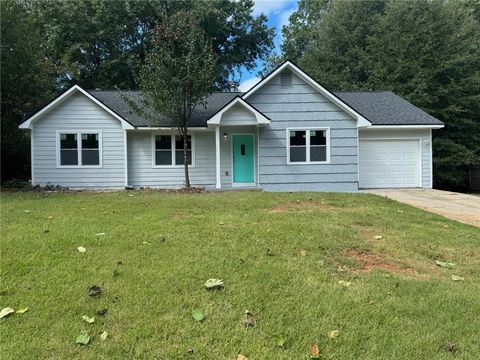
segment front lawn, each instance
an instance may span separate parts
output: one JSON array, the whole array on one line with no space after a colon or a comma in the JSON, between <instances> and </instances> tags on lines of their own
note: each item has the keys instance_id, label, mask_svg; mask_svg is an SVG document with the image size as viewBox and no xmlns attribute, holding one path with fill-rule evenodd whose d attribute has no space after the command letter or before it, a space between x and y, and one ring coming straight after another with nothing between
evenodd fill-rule
<instances>
[{"instance_id":1,"label":"front lawn","mask_svg":"<svg viewBox=\"0 0 480 360\"><path fill-rule=\"evenodd\" d=\"M1 197L1 263L0 308L30 308L24 314L12 314L0 320L1 359L48 358L129 359L235 359L241 353L250 359L309 359L312 344L317 344L323 359L470 359L480 354L480 230L387 199L365 194L302 194L247 192L184 194L153 192L114 192L110 193L3 193ZM208 278L224 279L225 290L207 291L203 285ZM88 345L75 344L75 340L85 330L92 338ZM255 326L244 326L245 310L249 310L255 318ZM100 297L90 297L87 292L95 284L104 290ZM435 259L456 263L454 270L435 265ZM194 308L206 315L199 323L191 316ZM81 319L83 315L96 318L92 325ZM462 277L465 281L452 281L451 274ZM108 331L107 339L102 341L99 334ZM77 250L80 245L87 249L83 254Z\"/></svg>"}]
</instances>

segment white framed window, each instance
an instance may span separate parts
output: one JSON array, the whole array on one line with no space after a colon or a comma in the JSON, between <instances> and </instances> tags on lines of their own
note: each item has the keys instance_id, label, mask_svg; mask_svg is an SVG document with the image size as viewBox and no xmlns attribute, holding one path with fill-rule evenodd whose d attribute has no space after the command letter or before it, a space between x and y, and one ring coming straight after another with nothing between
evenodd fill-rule
<instances>
[{"instance_id":1,"label":"white framed window","mask_svg":"<svg viewBox=\"0 0 480 360\"><path fill-rule=\"evenodd\" d=\"M169 134L152 134L152 167L183 167L184 163L183 142L181 135ZM193 134L188 136L188 163L191 167L195 166L194 142L195 138Z\"/></svg>"},{"instance_id":2,"label":"white framed window","mask_svg":"<svg viewBox=\"0 0 480 360\"><path fill-rule=\"evenodd\" d=\"M102 132L99 130L60 130L56 132L57 141L56 145L57 163L57 167L62 168L95 168L102 167Z\"/></svg>"},{"instance_id":3,"label":"white framed window","mask_svg":"<svg viewBox=\"0 0 480 360\"><path fill-rule=\"evenodd\" d=\"M330 162L330 128L290 128L286 130L287 142L287 164L326 164Z\"/></svg>"}]
</instances>

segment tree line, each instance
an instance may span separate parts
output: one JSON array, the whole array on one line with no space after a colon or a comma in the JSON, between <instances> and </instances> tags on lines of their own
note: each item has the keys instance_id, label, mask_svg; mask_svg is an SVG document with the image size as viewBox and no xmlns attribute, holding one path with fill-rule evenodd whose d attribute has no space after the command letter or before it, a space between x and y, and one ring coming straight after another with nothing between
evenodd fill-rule
<instances>
[{"instance_id":1,"label":"tree line","mask_svg":"<svg viewBox=\"0 0 480 360\"><path fill-rule=\"evenodd\" d=\"M411 1L377 0L360 1L344 0L300 0L297 8L282 31L284 39L280 55L272 55L274 29L269 27L265 15L253 16L253 1L201 0L116 0L38 1L4 0L1 4L1 140L2 179L28 176L29 152L28 134L17 129L21 120L73 83L89 89L151 89L159 84L149 84L145 69L142 83L142 70L149 59L161 66L161 57L152 57L152 53L165 50L156 46L151 36L163 37L157 29L175 29L175 18L194 18L215 56L208 74L214 74L214 89L228 89L242 66L250 70L254 69L258 60L266 59L266 71L285 59L296 62L318 81L333 90L391 90L446 123L445 129L434 131L434 178L436 187L460 189L468 188L468 172L480 163L480 2L476 0L425 0ZM190 31L193 40L196 31Z\"/></svg>"}]
</instances>

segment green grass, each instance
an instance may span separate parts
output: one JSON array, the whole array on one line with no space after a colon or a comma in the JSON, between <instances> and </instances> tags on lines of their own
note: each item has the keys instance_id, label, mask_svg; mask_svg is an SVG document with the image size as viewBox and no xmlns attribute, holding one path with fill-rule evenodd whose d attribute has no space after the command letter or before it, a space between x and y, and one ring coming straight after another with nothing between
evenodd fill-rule
<instances>
[{"instance_id":1,"label":"green grass","mask_svg":"<svg viewBox=\"0 0 480 360\"><path fill-rule=\"evenodd\" d=\"M480 230L380 197L364 194L284 194L253 192L186 194L151 192L115 192L111 193L3 193L1 197L1 264L0 307L30 308L25 314L14 314L0 320L1 359L51 358L118 359L235 359L240 352L251 359L308 359L311 345L318 344L323 359L472 359L480 353ZM386 264L396 264L391 273L378 269L365 273L359 261L344 254L352 250L373 253ZM206 291L202 285L208 278L219 278L225 281L225 291ZM256 327L246 328L242 323L246 308L256 316ZM93 337L89 346L76 345L74 340L84 330ZM88 297L88 287L101 285L105 291L100 298ZM452 271L433 264L436 258L458 264ZM191 317L192 309L201 309L207 316L201 323ZM284 348L274 346L278 334L288 338ZM453 353L445 350L445 341L453 342L458 350ZM95 323L89 324L82 320L82 315L95 316ZM451 274L465 277L463 282L452 282ZM326 334L339 329L339 336L331 340ZM106 342L99 339L103 330L110 334ZM338 284L339 279L352 283L348 288ZM77 246L85 246L86 254L76 252ZM96 311L108 309L106 316L97 316Z\"/></svg>"}]
</instances>

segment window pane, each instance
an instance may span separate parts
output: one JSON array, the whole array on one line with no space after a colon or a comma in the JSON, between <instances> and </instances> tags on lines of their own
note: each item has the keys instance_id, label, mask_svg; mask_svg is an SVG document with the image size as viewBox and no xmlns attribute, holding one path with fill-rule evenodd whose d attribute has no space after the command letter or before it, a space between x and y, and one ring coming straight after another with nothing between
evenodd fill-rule
<instances>
[{"instance_id":1,"label":"window pane","mask_svg":"<svg viewBox=\"0 0 480 360\"><path fill-rule=\"evenodd\" d=\"M98 136L100 135L96 134L82 134L82 149L98 149L99 147Z\"/></svg>"},{"instance_id":2,"label":"window pane","mask_svg":"<svg viewBox=\"0 0 480 360\"><path fill-rule=\"evenodd\" d=\"M183 149L183 141L181 136L177 135L176 137L175 135L175 146L176 150ZM191 149L191 136L189 135L187 136L188 144L188 149Z\"/></svg>"},{"instance_id":3,"label":"window pane","mask_svg":"<svg viewBox=\"0 0 480 360\"><path fill-rule=\"evenodd\" d=\"M314 146L310 148L310 161L325 161L327 160L326 153L326 146Z\"/></svg>"},{"instance_id":4,"label":"window pane","mask_svg":"<svg viewBox=\"0 0 480 360\"><path fill-rule=\"evenodd\" d=\"M77 147L77 134L60 134L60 145L61 149L76 149Z\"/></svg>"},{"instance_id":5,"label":"window pane","mask_svg":"<svg viewBox=\"0 0 480 360\"><path fill-rule=\"evenodd\" d=\"M155 149L171 149L171 136L169 135L159 135L155 136Z\"/></svg>"},{"instance_id":6,"label":"window pane","mask_svg":"<svg viewBox=\"0 0 480 360\"><path fill-rule=\"evenodd\" d=\"M306 145L306 131L290 131L290 144L291 146Z\"/></svg>"},{"instance_id":7,"label":"window pane","mask_svg":"<svg viewBox=\"0 0 480 360\"><path fill-rule=\"evenodd\" d=\"M290 162L305 162L306 160L306 147L291 147L290 150Z\"/></svg>"},{"instance_id":8,"label":"window pane","mask_svg":"<svg viewBox=\"0 0 480 360\"><path fill-rule=\"evenodd\" d=\"M99 165L99 150L88 150L82 149L82 165Z\"/></svg>"},{"instance_id":9,"label":"window pane","mask_svg":"<svg viewBox=\"0 0 480 360\"><path fill-rule=\"evenodd\" d=\"M310 133L310 144L313 145L326 145L326 131L324 130L311 130Z\"/></svg>"},{"instance_id":10,"label":"window pane","mask_svg":"<svg viewBox=\"0 0 480 360\"><path fill-rule=\"evenodd\" d=\"M72 150L66 150L62 149L61 151L60 149L60 164L63 165L78 165L78 153L76 149Z\"/></svg>"},{"instance_id":11,"label":"window pane","mask_svg":"<svg viewBox=\"0 0 480 360\"><path fill-rule=\"evenodd\" d=\"M184 156L183 149L181 150L176 150L175 153L176 153L175 156L176 165L183 165L184 163L183 158L184 160ZM191 165L192 163L192 159L191 150L189 150L188 153L188 164Z\"/></svg>"},{"instance_id":12,"label":"window pane","mask_svg":"<svg viewBox=\"0 0 480 360\"><path fill-rule=\"evenodd\" d=\"M158 165L172 165L171 151L155 151L155 164Z\"/></svg>"}]
</instances>

